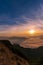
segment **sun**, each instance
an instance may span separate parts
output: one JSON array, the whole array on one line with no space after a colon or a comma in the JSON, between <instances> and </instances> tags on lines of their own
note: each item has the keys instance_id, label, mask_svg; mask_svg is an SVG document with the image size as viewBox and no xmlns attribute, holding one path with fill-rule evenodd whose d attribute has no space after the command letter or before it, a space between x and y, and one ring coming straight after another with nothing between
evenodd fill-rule
<instances>
[{"instance_id":1,"label":"sun","mask_svg":"<svg viewBox=\"0 0 43 65\"><path fill-rule=\"evenodd\" d=\"M35 32L36 31L32 29L30 30L29 31L30 34L34 34Z\"/></svg>"}]
</instances>

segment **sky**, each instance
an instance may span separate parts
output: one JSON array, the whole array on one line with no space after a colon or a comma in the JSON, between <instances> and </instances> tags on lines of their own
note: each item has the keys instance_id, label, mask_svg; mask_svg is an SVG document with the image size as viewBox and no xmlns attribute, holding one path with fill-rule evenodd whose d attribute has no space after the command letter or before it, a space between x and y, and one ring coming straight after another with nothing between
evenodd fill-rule
<instances>
[{"instance_id":1,"label":"sky","mask_svg":"<svg viewBox=\"0 0 43 65\"><path fill-rule=\"evenodd\" d=\"M0 36L28 36L29 35L28 31L32 29L33 29L39 34L43 34L43 0L0 0Z\"/></svg>"}]
</instances>

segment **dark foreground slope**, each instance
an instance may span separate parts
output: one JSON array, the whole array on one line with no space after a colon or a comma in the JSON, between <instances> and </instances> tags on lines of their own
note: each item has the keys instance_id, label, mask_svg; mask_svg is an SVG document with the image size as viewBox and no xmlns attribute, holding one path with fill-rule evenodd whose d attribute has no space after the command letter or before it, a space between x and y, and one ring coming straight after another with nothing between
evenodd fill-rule
<instances>
[{"instance_id":1,"label":"dark foreground slope","mask_svg":"<svg viewBox=\"0 0 43 65\"><path fill-rule=\"evenodd\" d=\"M0 65L43 65L43 46L40 47L35 49L27 48L25 48L21 47L17 44L12 45L8 40L0 40Z\"/></svg>"},{"instance_id":2,"label":"dark foreground slope","mask_svg":"<svg viewBox=\"0 0 43 65\"><path fill-rule=\"evenodd\" d=\"M25 57L23 58L27 59L30 65L43 65L43 46L42 46L38 48L33 49L29 48L25 48L18 46L20 45L14 44L13 47L14 50L18 52L15 52L19 55L20 53L20 56ZM22 55L23 55L24 56L22 56Z\"/></svg>"},{"instance_id":3,"label":"dark foreground slope","mask_svg":"<svg viewBox=\"0 0 43 65\"><path fill-rule=\"evenodd\" d=\"M17 51L13 49L13 45L11 45L11 43L7 40L0 40L0 65L29 65L29 64L25 58L24 58L22 54L18 54L18 51Z\"/></svg>"}]
</instances>

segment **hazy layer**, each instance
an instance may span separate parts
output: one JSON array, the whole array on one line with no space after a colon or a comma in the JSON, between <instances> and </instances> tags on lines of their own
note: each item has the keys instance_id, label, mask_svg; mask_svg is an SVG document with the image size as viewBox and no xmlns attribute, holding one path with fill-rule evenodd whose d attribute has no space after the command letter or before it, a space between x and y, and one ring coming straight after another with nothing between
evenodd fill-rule
<instances>
[{"instance_id":1,"label":"hazy layer","mask_svg":"<svg viewBox=\"0 0 43 65\"><path fill-rule=\"evenodd\" d=\"M39 36L41 37L35 37L23 38L18 37L20 38L14 38L10 39L14 44L18 44L23 47L26 48L36 48L40 46L43 46L43 36Z\"/></svg>"}]
</instances>

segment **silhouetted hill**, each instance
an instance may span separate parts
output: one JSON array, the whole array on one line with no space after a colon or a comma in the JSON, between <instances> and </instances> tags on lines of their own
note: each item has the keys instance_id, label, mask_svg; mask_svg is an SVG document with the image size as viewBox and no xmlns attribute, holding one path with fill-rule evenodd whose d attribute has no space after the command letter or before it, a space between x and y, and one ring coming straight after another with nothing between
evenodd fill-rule
<instances>
[{"instance_id":1,"label":"silhouetted hill","mask_svg":"<svg viewBox=\"0 0 43 65\"><path fill-rule=\"evenodd\" d=\"M32 57L33 56L33 57L38 57L39 56L39 57L43 57L43 46L40 46L39 48L34 48L33 50L32 48L23 48L23 47L21 47L18 44L14 44L13 48L18 51L25 55L25 57L29 58L28 57ZM27 56L29 56L27 57Z\"/></svg>"},{"instance_id":2,"label":"silhouetted hill","mask_svg":"<svg viewBox=\"0 0 43 65\"><path fill-rule=\"evenodd\" d=\"M14 44L13 48L17 51L18 51L18 55L20 53L21 54L29 61L30 65L40 65L40 63L43 64L43 46L41 46L38 48L33 48L35 49L29 48L25 48L18 46L20 45Z\"/></svg>"},{"instance_id":3,"label":"silhouetted hill","mask_svg":"<svg viewBox=\"0 0 43 65\"><path fill-rule=\"evenodd\" d=\"M21 54L21 56L19 54L16 53L17 51L13 49L13 45L11 45L11 43L8 40L0 40L0 65L29 65L28 61L25 58L21 57L23 55ZM15 51L16 51L16 52Z\"/></svg>"},{"instance_id":4,"label":"silhouetted hill","mask_svg":"<svg viewBox=\"0 0 43 65\"><path fill-rule=\"evenodd\" d=\"M8 40L0 40L0 58L1 62L0 60L0 65L43 65L43 46L41 46L38 48L33 49L31 48L24 48L20 46L17 44L12 45ZM9 61L10 61L10 62L9 63Z\"/></svg>"}]
</instances>

